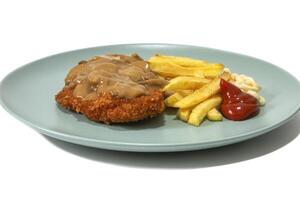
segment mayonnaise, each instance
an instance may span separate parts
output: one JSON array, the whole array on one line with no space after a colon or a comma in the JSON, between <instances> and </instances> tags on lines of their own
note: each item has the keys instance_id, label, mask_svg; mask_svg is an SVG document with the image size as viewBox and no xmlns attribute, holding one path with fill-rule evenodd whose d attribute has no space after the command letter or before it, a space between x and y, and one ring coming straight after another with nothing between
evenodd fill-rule
<instances>
[{"instance_id":1,"label":"mayonnaise","mask_svg":"<svg viewBox=\"0 0 300 200\"><path fill-rule=\"evenodd\" d=\"M228 68L224 68L224 71L232 74L229 80L229 82L230 82L241 89L243 91L255 97L258 101L260 106L261 106L265 105L266 101L265 98L258 94L261 89L261 86L257 83L255 81L252 77L247 76L243 74L231 73L230 71Z\"/></svg>"}]
</instances>

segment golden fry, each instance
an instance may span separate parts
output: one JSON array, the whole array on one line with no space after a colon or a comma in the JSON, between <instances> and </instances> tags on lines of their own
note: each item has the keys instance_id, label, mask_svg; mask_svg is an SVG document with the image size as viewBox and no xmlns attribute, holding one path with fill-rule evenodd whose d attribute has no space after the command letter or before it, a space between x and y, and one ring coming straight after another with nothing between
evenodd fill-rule
<instances>
[{"instance_id":1,"label":"golden fry","mask_svg":"<svg viewBox=\"0 0 300 200\"><path fill-rule=\"evenodd\" d=\"M180 90L171 95L167 98L165 100L165 102L164 100L166 106L169 107L174 107L174 104L186 96L194 92L192 91L194 90Z\"/></svg>"},{"instance_id":2,"label":"golden fry","mask_svg":"<svg viewBox=\"0 0 300 200\"><path fill-rule=\"evenodd\" d=\"M169 107L174 107L174 104L183 98L184 98L184 96L176 92L177 93L175 93L168 97L164 100L166 106Z\"/></svg>"},{"instance_id":3,"label":"golden fry","mask_svg":"<svg viewBox=\"0 0 300 200\"><path fill-rule=\"evenodd\" d=\"M199 69L195 68L185 68L179 65L175 64L171 62L160 62L152 63L149 59L150 65L150 69L155 72L164 77L168 77L187 76L204 77L203 71Z\"/></svg>"},{"instance_id":4,"label":"golden fry","mask_svg":"<svg viewBox=\"0 0 300 200\"><path fill-rule=\"evenodd\" d=\"M211 109L207 114L207 116L208 120L213 121L222 121L223 119L223 115L215 108Z\"/></svg>"},{"instance_id":5,"label":"golden fry","mask_svg":"<svg viewBox=\"0 0 300 200\"><path fill-rule=\"evenodd\" d=\"M223 64L215 63L210 63L206 61L198 59L194 59L186 57L175 56L157 55L153 57L150 60L152 59L152 61L167 61L172 62L176 64L180 65L184 67L213 67L223 67Z\"/></svg>"},{"instance_id":6,"label":"golden fry","mask_svg":"<svg viewBox=\"0 0 300 200\"><path fill-rule=\"evenodd\" d=\"M220 105L222 101L222 98L219 96L214 96L204 101L195 107L192 111L189 117L188 122L190 124L195 126L199 126L200 124L203 120L207 114L211 109L216 107Z\"/></svg>"},{"instance_id":7,"label":"golden fry","mask_svg":"<svg viewBox=\"0 0 300 200\"><path fill-rule=\"evenodd\" d=\"M197 77L190 77L184 76L180 76L175 78L174 78L169 81L169 84L166 85L163 90L166 91L173 91L191 89L198 89L204 85L210 82L211 80L203 78Z\"/></svg>"},{"instance_id":8,"label":"golden fry","mask_svg":"<svg viewBox=\"0 0 300 200\"><path fill-rule=\"evenodd\" d=\"M209 68L204 68L202 69L203 71L204 76L207 78L214 78L221 75L223 72L224 68L223 66L219 66L215 68L213 68L207 67Z\"/></svg>"},{"instance_id":9,"label":"golden fry","mask_svg":"<svg viewBox=\"0 0 300 200\"><path fill-rule=\"evenodd\" d=\"M189 108L185 109L178 109L177 114L176 114L178 118L185 122L188 121L190 114L192 110L192 108Z\"/></svg>"},{"instance_id":10,"label":"golden fry","mask_svg":"<svg viewBox=\"0 0 300 200\"><path fill-rule=\"evenodd\" d=\"M186 108L194 106L202 102L208 98L218 93L220 89L220 85L219 87L220 82L220 78L215 78L214 80L209 83L205 85L201 88L197 90L195 90L195 92L190 95L187 96L177 102L174 106L177 107L182 108Z\"/></svg>"},{"instance_id":11,"label":"golden fry","mask_svg":"<svg viewBox=\"0 0 300 200\"><path fill-rule=\"evenodd\" d=\"M203 77L212 78L219 76L223 71L223 66L219 66L215 68L206 67L198 68L199 67L191 68L186 68L171 62L162 62L160 63L150 63L150 69L164 77L168 77L187 76Z\"/></svg>"},{"instance_id":12,"label":"golden fry","mask_svg":"<svg viewBox=\"0 0 300 200\"><path fill-rule=\"evenodd\" d=\"M171 77L175 77L178 76L177 72L172 71L174 73L170 74L168 73L170 72L164 72L163 69L157 68L158 66L162 68L166 68L166 66L175 70L179 70L181 71L186 73L182 74L184 73L179 74L179 75L184 76L196 76L200 77L198 75L194 75L195 71L197 74L200 70L201 71L205 77L213 78L218 76L223 72L224 68L223 64L209 63L206 61L193 59L185 57L166 56L162 55L158 55L154 56L149 59L150 67L153 71L155 71L163 76ZM176 75L173 74L176 73Z\"/></svg>"},{"instance_id":13,"label":"golden fry","mask_svg":"<svg viewBox=\"0 0 300 200\"><path fill-rule=\"evenodd\" d=\"M174 106L180 108L186 108L194 106L200 103L210 97L218 93L220 89L220 85L219 87L220 82L220 78L227 80L230 78L230 74L226 72L224 72L221 76L214 79L209 83L205 85L199 89L194 91L192 94L185 97L176 103L175 104Z\"/></svg>"},{"instance_id":14,"label":"golden fry","mask_svg":"<svg viewBox=\"0 0 300 200\"><path fill-rule=\"evenodd\" d=\"M176 92L180 94L184 97L193 93L195 91L193 90L179 90Z\"/></svg>"}]
</instances>

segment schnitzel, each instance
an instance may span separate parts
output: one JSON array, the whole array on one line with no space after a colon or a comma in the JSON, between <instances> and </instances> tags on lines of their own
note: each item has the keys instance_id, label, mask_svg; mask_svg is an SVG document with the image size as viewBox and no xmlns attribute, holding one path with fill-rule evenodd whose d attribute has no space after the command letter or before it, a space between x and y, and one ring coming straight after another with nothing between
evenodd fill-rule
<instances>
[{"instance_id":1,"label":"schnitzel","mask_svg":"<svg viewBox=\"0 0 300 200\"><path fill-rule=\"evenodd\" d=\"M153 73L148 67L148 63L141 58L136 54L129 55L109 54L108 55L96 56L88 60L81 61L74 67L70 71L65 79L65 87L54 97L60 106L84 115L91 120L99 122L110 123L119 123L137 121L150 117L156 116L164 111L164 95L160 88L166 85L167 81Z\"/></svg>"}]
</instances>

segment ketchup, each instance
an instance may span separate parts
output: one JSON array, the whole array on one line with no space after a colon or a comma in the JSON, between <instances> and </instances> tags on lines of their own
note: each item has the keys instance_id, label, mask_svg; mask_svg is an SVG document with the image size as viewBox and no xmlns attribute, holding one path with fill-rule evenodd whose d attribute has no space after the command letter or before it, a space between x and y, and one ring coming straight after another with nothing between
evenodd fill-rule
<instances>
[{"instance_id":1,"label":"ketchup","mask_svg":"<svg viewBox=\"0 0 300 200\"><path fill-rule=\"evenodd\" d=\"M222 96L223 100L223 101L221 105L221 111L222 113L227 119L237 121L248 119L255 116L259 113L259 104L256 98L240 90L239 88L223 79L221 79L220 84L220 92Z\"/></svg>"}]
</instances>

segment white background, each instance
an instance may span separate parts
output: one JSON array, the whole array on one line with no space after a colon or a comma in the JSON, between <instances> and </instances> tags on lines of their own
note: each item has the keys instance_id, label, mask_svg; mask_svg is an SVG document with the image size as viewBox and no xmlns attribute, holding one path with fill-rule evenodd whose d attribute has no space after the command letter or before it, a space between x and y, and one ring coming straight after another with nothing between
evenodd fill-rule
<instances>
[{"instance_id":1,"label":"white background","mask_svg":"<svg viewBox=\"0 0 300 200\"><path fill-rule=\"evenodd\" d=\"M140 199L253 199L300 199L299 190L299 163L300 137L296 138L299 133L299 114L289 123L270 133L253 140L230 146L216 149L186 153L164 154L148 154L124 153L91 149L65 143L44 137L15 119L0 107L0 199ZM105 1L35 1L31 0L21 1L11 0L0 3L0 48L1 62L0 79L15 68L34 60L52 54L74 49L111 44L156 42L188 44L210 47L242 53L263 59L282 67L300 79L299 59L300 35L299 27L300 11L296 1L253 1L192 1L188 0L180 1L134 1L130 0L124 1L109 0Z\"/></svg>"}]
</instances>

